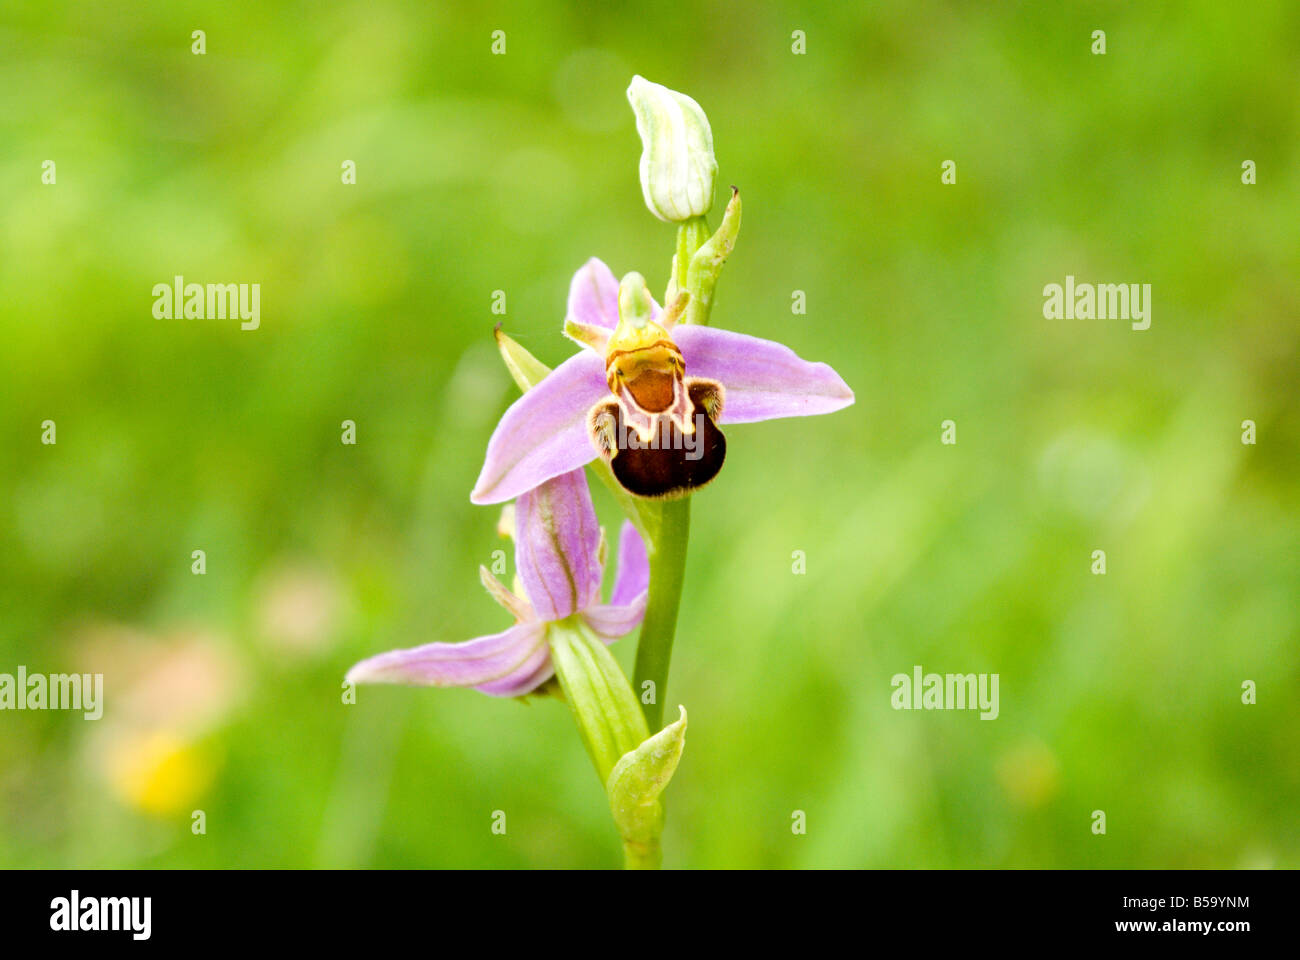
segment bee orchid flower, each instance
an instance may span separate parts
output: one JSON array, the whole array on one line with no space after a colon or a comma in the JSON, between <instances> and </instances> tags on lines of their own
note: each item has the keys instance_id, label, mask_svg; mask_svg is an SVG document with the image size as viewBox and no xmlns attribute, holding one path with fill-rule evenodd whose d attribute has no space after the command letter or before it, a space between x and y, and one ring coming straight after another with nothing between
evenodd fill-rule
<instances>
[{"instance_id":1,"label":"bee orchid flower","mask_svg":"<svg viewBox=\"0 0 1300 960\"><path fill-rule=\"evenodd\" d=\"M490 439L482 470L471 495L473 503L486 504L508 501L543 483L604 456L625 488L638 496L679 496L711 480L721 466L726 447L718 426L830 413L853 403L854 393L828 364L805 361L783 344L739 333L679 321L688 295L679 294L666 312L651 298L639 274L628 274L621 284L603 262L593 257L577 273L571 283L564 332L584 348L557 367L506 411Z\"/></svg>"},{"instance_id":2,"label":"bee orchid flower","mask_svg":"<svg viewBox=\"0 0 1300 960\"><path fill-rule=\"evenodd\" d=\"M605 547L582 469L560 474L521 494L515 506L515 556L520 592L509 591L486 567L480 567L480 578L489 593L517 622L505 631L460 643L438 642L379 654L354 665L345 678L354 683L387 683L441 687L470 687L492 696L515 697L531 692L555 675L550 643L554 626L589 632L608 644L637 628L645 613L649 572L645 546L632 524L625 522L620 535L615 582L609 603L600 602Z\"/></svg>"},{"instance_id":3,"label":"bee orchid flower","mask_svg":"<svg viewBox=\"0 0 1300 960\"><path fill-rule=\"evenodd\" d=\"M494 335L505 365L524 394L505 411L490 439L470 501L479 504L515 503L503 511L501 528L515 539L516 587L508 589L485 567L479 567L483 587L516 621L508 629L461 643L436 642L380 654L359 662L345 675L348 682L471 688L496 697L519 697L534 691L554 693L566 702L605 791L629 869L660 866L664 810L660 797L682 758L687 714L664 726L663 706L686 567L692 492L715 479L728 450L722 426L830 413L854 403L854 393L830 365L805 360L781 343L708 326L717 280L735 244L741 217L740 193L734 185L717 231L708 233L717 169L709 123L696 100L636 76L628 90L643 148L640 170L644 199L654 215L678 228L663 308L651 296L641 273L627 273L620 282L601 260L590 259L571 281L563 333L581 348L552 371L497 328ZM606 548L587 485L588 464L628 518L620 531L616 579L608 603L601 600ZM607 646L640 626L631 683Z\"/></svg>"}]
</instances>

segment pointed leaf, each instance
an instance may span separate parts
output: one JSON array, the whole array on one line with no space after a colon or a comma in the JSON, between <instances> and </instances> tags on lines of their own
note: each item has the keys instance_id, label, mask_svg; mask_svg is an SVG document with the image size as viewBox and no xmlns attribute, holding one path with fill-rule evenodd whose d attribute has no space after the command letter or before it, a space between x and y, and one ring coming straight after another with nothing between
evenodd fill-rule
<instances>
[{"instance_id":1,"label":"pointed leaf","mask_svg":"<svg viewBox=\"0 0 1300 960\"><path fill-rule=\"evenodd\" d=\"M659 798L677 768L684 746L687 718L685 708L679 706L680 718L623 756L614 766L607 780L607 790L612 814L625 843L630 861L637 854L655 855L662 826L663 811Z\"/></svg>"}]
</instances>

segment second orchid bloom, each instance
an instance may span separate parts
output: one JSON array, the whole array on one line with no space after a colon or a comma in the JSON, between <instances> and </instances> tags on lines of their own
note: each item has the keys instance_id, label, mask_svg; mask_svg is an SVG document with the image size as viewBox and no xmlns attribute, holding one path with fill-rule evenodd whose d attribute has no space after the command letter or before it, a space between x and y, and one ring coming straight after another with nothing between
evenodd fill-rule
<instances>
[{"instance_id":1,"label":"second orchid bloom","mask_svg":"<svg viewBox=\"0 0 1300 960\"><path fill-rule=\"evenodd\" d=\"M532 692L556 673L550 648L558 627L610 643L637 628L644 614L649 573L644 545L631 523L624 523L619 543L617 574L609 604L599 602L604 563L604 544L584 474L578 470L559 476L521 495L515 509L515 560L521 591L511 592L483 566L479 575L489 594L515 618L516 624L504 631L461 643L436 642L381 654L356 664L346 676L350 682L471 687L490 695L512 697Z\"/></svg>"}]
</instances>

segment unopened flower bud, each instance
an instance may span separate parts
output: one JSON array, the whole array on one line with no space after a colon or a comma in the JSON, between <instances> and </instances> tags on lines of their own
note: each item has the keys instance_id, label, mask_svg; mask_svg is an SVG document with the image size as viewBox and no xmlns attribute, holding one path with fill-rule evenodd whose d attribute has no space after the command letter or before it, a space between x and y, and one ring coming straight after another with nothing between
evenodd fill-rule
<instances>
[{"instance_id":1,"label":"unopened flower bud","mask_svg":"<svg viewBox=\"0 0 1300 960\"><path fill-rule=\"evenodd\" d=\"M640 178L646 205L655 216L667 222L680 222L706 214L712 206L717 168L709 122L699 104L689 97L638 76L634 77L627 91L643 146L640 162Z\"/></svg>"}]
</instances>

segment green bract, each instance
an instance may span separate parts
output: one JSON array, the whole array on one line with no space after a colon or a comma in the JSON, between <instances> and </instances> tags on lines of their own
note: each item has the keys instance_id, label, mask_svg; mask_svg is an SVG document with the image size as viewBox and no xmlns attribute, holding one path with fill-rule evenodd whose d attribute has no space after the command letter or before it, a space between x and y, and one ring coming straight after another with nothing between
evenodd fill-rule
<instances>
[{"instance_id":1,"label":"green bract","mask_svg":"<svg viewBox=\"0 0 1300 960\"><path fill-rule=\"evenodd\" d=\"M659 797L674 774L683 751L687 720L685 708L681 706L679 719L642 743L634 750L625 754L613 768L606 785L612 813L624 843L626 865L631 868L658 867L661 855L659 840L662 829L664 812Z\"/></svg>"},{"instance_id":2,"label":"green bract","mask_svg":"<svg viewBox=\"0 0 1300 960\"><path fill-rule=\"evenodd\" d=\"M686 712L682 707L680 719L652 736L644 716L626 678L603 642L579 621L555 625L550 632L550 648L556 674L584 742L606 789L613 818L623 841L626 865L630 868L658 868L661 856L659 839L663 823L663 807L659 798L674 774L684 747Z\"/></svg>"}]
</instances>

